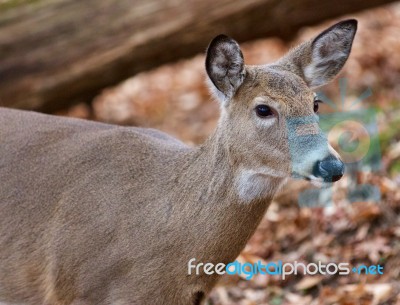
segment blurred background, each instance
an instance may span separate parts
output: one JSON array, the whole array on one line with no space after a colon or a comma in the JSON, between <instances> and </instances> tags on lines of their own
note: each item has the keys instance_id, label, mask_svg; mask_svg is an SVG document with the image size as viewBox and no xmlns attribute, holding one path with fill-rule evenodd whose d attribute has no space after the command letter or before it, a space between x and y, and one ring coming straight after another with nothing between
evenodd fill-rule
<instances>
[{"instance_id":1,"label":"blurred background","mask_svg":"<svg viewBox=\"0 0 400 305\"><path fill-rule=\"evenodd\" d=\"M329 206L306 207L299 204L299 195L311 187L306 183L292 180L274 200L259 228L237 260L244 262L268 261L301 262L347 262L352 265L379 264L384 266L384 275L363 275L290 276L284 281L277 277L258 275L248 281L238 276L225 276L212 293L206 304L223 305L360 304L400 304L400 13L400 3L381 0L339 0L331 1L301 0L200 1L166 0L133 1L90 0L84 1L62 0L0 0L0 106L32 110L117 124L158 128L179 138L190 145L201 144L214 129L219 115L218 105L211 97L205 84L204 53L209 41L219 33L225 33L240 41L246 64L264 64L276 60L292 47L314 36L336 21L348 18L358 18L359 27L350 57L339 77L319 91L333 102L341 111L375 109L374 121L378 128L379 168L357 167L334 187ZM380 199L371 201L367 196L351 201L347 195L350 184L370 184L380 192ZM332 113L332 107L324 103L320 113ZM350 106L357 99L361 101L352 110Z\"/></svg>"}]
</instances>

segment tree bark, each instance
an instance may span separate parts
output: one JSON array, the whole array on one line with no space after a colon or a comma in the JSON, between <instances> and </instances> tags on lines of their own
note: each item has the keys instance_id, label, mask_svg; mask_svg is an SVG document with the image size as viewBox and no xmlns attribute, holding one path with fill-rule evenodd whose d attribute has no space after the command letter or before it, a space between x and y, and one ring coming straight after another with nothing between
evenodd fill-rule
<instances>
[{"instance_id":1,"label":"tree bark","mask_svg":"<svg viewBox=\"0 0 400 305\"><path fill-rule=\"evenodd\" d=\"M10 0L0 3L0 105L5 106L51 112L78 101L89 101L103 88L117 83L137 73L177 59L188 57L204 51L209 41L218 33L226 33L239 41L243 41L270 36L279 36L288 40L300 27L317 23L329 18L388 3L393 0L338 0L332 1L310 0L137 0L86 0L82 1L70 0Z\"/></svg>"}]
</instances>

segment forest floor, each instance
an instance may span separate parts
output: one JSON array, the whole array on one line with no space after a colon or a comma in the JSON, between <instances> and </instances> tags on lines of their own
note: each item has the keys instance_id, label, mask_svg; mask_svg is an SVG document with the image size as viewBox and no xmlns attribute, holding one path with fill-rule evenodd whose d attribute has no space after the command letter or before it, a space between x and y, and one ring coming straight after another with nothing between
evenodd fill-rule
<instances>
[{"instance_id":1,"label":"forest floor","mask_svg":"<svg viewBox=\"0 0 400 305\"><path fill-rule=\"evenodd\" d=\"M248 305L263 304L278 305L325 304L359 305L400 304L400 69L400 5L396 4L348 16L359 20L359 28L350 58L338 79L320 90L343 112L374 109L373 123L379 128L379 138L374 143L379 159L376 166L361 165L351 177L345 177L333 187L332 203L314 207L307 207L299 203L299 194L309 187L305 182L291 181L273 202L258 229L238 259L242 262L278 262L344 262L352 266L380 264L384 267L383 275L351 273L347 275L292 275L283 281L277 276L257 274L249 281L243 276L225 276L209 297L208 304L221 305ZM106 90L94 100L92 110L83 103L59 114L93 119L111 123L158 128L179 138L190 145L195 145L204 141L214 129L219 115L218 105L210 96L205 84L204 55L199 55L191 59L164 66L136 76L115 87ZM265 39L243 44L243 53L247 64L262 64L272 62L298 43L314 36L335 21L330 21L318 26L303 29L295 39L289 43L276 38ZM348 194L362 184L370 184L380 191L380 199L369 201L370 197L352 199ZM325 104L320 112L331 113L338 111ZM348 83L342 104L340 89L344 87L344 78ZM361 95L369 89L373 91L369 97ZM357 98L362 101L350 107Z\"/></svg>"}]
</instances>

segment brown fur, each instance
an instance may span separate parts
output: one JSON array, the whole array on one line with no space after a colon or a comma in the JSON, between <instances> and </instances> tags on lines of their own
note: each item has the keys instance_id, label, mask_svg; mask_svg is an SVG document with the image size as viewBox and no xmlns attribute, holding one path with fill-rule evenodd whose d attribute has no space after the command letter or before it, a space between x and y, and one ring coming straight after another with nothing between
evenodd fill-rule
<instances>
[{"instance_id":1,"label":"brown fur","mask_svg":"<svg viewBox=\"0 0 400 305\"><path fill-rule=\"evenodd\" d=\"M234 85L233 94L221 108L222 114L216 131L204 144L196 148L189 148L177 140L156 130L124 127L22 111L0 108L0 178L2 183L0 193L0 304L58 305L195 304L210 291L217 280L217 275L187 275L187 262L194 257L198 262L227 263L233 261L243 248L256 228L275 193L286 178L257 174L251 177L256 185L265 183L265 191L257 192L247 201L238 195L239 180L244 170L258 168L264 165L284 172L288 178L291 173L284 122L281 118L273 126L265 127L254 114L255 99L261 97L276 108L282 118L292 115L313 115L313 94L301 76L286 68L292 64L248 66ZM223 79L220 86L229 88Z\"/></svg>"}]
</instances>

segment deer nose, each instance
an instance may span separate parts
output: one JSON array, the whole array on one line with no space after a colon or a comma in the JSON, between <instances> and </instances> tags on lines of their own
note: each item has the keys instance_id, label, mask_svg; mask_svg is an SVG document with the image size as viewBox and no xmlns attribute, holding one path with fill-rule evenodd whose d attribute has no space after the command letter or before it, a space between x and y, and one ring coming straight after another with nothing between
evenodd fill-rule
<instances>
[{"instance_id":1,"label":"deer nose","mask_svg":"<svg viewBox=\"0 0 400 305\"><path fill-rule=\"evenodd\" d=\"M329 156L329 157L317 162L314 168L313 172L314 176L323 178L324 182L335 182L341 179L344 173L344 169L345 169L344 163L340 160L333 156Z\"/></svg>"}]
</instances>

